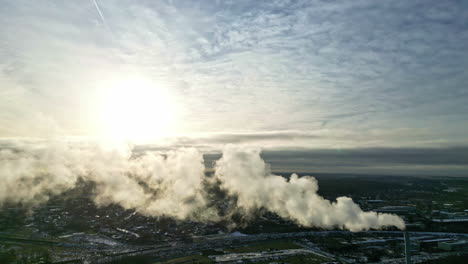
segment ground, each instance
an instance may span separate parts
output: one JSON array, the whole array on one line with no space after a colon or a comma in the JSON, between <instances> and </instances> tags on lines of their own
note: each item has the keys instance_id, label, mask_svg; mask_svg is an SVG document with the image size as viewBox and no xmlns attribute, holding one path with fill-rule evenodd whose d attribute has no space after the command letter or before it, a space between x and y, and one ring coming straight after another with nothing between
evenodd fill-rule
<instances>
[{"instance_id":1,"label":"ground","mask_svg":"<svg viewBox=\"0 0 468 264\"><path fill-rule=\"evenodd\" d=\"M297 245L290 241L286 240L276 240L274 241L269 241L257 243L250 244L240 247L226 249L227 252L234 253L240 253L255 252L273 250L294 249L302 248L301 246Z\"/></svg>"}]
</instances>

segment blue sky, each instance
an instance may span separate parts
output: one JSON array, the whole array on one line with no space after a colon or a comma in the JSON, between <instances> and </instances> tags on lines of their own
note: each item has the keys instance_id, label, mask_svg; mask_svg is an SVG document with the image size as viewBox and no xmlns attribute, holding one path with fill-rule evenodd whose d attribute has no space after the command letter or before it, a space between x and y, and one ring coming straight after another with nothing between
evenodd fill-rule
<instances>
[{"instance_id":1,"label":"blue sky","mask_svg":"<svg viewBox=\"0 0 468 264\"><path fill-rule=\"evenodd\" d=\"M162 90L163 98L155 99L155 104L165 106L140 114L149 123L157 123L168 114L174 122L150 128L165 130L164 136L172 138L155 144L193 145L210 149L229 142L251 144L273 149L423 148L447 148L468 145L468 1L136 1L115 1L97 0L98 9L93 1L18 1L0 3L0 132L0 137L47 137L54 133L63 136L94 137L101 129L99 115L102 105L113 100L113 87L128 76L137 76L151 83L150 88ZM136 97L119 105L123 108L135 108L140 98Z\"/></svg>"}]
</instances>

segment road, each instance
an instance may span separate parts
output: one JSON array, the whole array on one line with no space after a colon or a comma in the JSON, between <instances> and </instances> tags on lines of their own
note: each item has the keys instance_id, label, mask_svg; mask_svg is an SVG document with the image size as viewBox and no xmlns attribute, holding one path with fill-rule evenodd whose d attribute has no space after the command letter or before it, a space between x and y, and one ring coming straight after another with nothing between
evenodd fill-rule
<instances>
[{"instance_id":1,"label":"road","mask_svg":"<svg viewBox=\"0 0 468 264\"><path fill-rule=\"evenodd\" d=\"M148 255L156 255L162 258L174 255L189 255L197 253L203 250L233 246L233 244L244 244L250 242L262 241L266 240L288 238L295 238L311 236L325 236L352 234L348 231L320 231L318 232L305 232L283 233L266 233L243 236L235 236L227 235L217 238L209 237L209 239L191 243L182 243L173 245L167 244L161 244L154 247L128 252L97 258L87 259L87 263L106 263L126 257ZM432 235L430 236L453 237L468 237L468 234L460 233L447 233L425 232L410 232L413 237ZM403 237L403 231L369 231L367 232L352 233L355 234L370 235L386 235L399 236ZM321 255L330 257L334 255L321 251L317 251Z\"/></svg>"}]
</instances>

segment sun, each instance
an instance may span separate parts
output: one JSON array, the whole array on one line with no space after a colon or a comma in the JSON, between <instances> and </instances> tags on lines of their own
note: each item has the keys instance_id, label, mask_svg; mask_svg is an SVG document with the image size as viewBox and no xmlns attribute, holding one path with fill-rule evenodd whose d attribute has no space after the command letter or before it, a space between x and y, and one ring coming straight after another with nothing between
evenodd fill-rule
<instances>
[{"instance_id":1,"label":"sun","mask_svg":"<svg viewBox=\"0 0 468 264\"><path fill-rule=\"evenodd\" d=\"M170 133L176 122L177 117L177 113L175 105L168 91L146 79L139 77L132 77L109 83L101 97L101 102L99 114L100 126L100 134L109 140L121 140L130 141L134 143L144 143L156 140Z\"/></svg>"}]
</instances>

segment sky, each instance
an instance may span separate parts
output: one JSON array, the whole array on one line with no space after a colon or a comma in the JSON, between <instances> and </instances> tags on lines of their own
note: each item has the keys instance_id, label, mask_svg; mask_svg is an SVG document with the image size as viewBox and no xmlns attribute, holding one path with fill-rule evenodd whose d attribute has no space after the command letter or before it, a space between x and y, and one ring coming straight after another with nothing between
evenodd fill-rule
<instances>
[{"instance_id":1,"label":"sky","mask_svg":"<svg viewBox=\"0 0 468 264\"><path fill-rule=\"evenodd\" d=\"M52 138L85 139L91 138L129 140L145 149L165 149L194 146L206 152L215 152L228 143L262 147L267 161L277 170L288 170L357 173L468 175L468 5L467 1L377 1L367 0L345 1L90 1L42 1L2 0L0 7L0 137L4 145L11 140Z\"/></svg>"}]
</instances>

